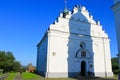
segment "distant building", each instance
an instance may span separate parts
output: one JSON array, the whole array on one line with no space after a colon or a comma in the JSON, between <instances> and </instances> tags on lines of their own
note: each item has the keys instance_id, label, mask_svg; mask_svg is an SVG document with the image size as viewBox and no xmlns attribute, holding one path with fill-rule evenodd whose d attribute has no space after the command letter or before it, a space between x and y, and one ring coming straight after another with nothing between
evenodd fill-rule
<instances>
[{"instance_id":1,"label":"distant building","mask_svg":"<svg viewBox=\"0 0 120 80\"><path fill-rule=\"evenodd\" d=\"M60 13L60 15L56 21L52 24L50 26L48 30L45 34L41 41L38 43L37 48L37 69L38 73L47 77L64 77L83 76L88 76L90 72L92 75L100 77L109 77L113 76L113 73L111 67L110 45L110 39L109 39L107 34L102 28L99 21L95 21L86 8L82 6L75 6L72 11L73 12L69 11L66 7L63 13Z\"/></svg>"},{"instance_id":2,"label":"distant building","mask_svg":"<svg viewBox=\"0 0 120 80\"><path fill-rule=\"evenodd\" d=\"M118 48L118 53L119 65L120 68L120 0L114 0L114 4L112 8L114 12L115 21L116 27L117 40Z\"/></svg>"},{"instance_id":3,"label":"distant building","mask_svg":"<svg viewBox=\"0 0 120 80\"><path fill-rule=\"evenodd\" d=\"M27 67L26 73L27 72L34 72L35 70L35 68L30 62Z\"/></svg>"}]
</instances>

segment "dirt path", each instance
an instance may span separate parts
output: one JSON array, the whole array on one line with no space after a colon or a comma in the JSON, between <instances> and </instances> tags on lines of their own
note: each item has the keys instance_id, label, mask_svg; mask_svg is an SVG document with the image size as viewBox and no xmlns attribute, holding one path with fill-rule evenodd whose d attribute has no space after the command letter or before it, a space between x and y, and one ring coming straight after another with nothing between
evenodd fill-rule
<instances>
[{"instance_id":1,"label":"dirt path","mask_svg":"<svg viewBox=\"0 0 120 80\"><path fill-rule=\"evenodd\" d=\"M22 77L23 76L19 73L15 76L14 80L23 80Z\"/></svg>"}]
</instances>

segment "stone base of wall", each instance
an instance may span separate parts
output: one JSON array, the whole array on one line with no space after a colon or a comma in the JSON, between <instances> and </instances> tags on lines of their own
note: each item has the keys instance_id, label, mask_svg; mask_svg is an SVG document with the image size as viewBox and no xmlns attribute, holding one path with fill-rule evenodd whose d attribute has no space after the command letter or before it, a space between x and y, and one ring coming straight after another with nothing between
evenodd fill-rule
<instances>
[{"instance_id":1,"label":"stone base of wall","mask_svg":"<svg viewBox=\"0 0 120 80\"><path fill-rule=\"evenodd\" d=\"M74 72L64 73L66 72L62 73L63 72L58 73L48 72L39 72L39 74L48 78L63 78L74 77L78 77L79 75L79 73L78 72Z\"/></svg>"},{"instance_id":2,"label":"stone base of wall","mask_svg":"<svg viewBox=\"0 0 120 80\"><path fill-rule=\"evenodd\" d=\"M46 73L46 77L53 78L64 77L68 77L68 73L56 73L48 72L50 73Z\"/></svg>"},{"instance_id":3,"label":"stone base of wall","mask_svg":"<svg viewBox=\"0 0 120 80\"><path fill-rule=\"evenodd\" d=\"M37 73L45 77L50 78L62 78L75 77L76 78L80 76L79 72L70 72L69 73L65 72L67 73L63 72L65 73L59 72L61 73L55 72L57 73L51 72L39 72ZM111 72L105 72L107 73L103 72L95 72L94 75L94 77L113 77L113 73ZM92 75L92 77L93 77L93 76Z\"/></svg>"},{"instance_id":4,"label":"stone base of wall","mask_svg":"<svg viewBox=\"0 0 120 80\"><path fill-rule=\"evenodd\" d=\"M113 77L113 72L96 72L94 73L95 77Z\"/></svg>"}]
</instances>

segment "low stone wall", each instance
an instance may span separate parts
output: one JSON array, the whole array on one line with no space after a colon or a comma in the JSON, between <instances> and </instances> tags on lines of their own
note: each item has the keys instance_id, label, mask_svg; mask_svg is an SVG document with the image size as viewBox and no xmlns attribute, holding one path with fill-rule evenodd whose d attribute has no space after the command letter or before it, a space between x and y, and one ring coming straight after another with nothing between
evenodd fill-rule
<instances>
[{"instance_id":1,"label":"low stone wall","mask_svg":"<svg viewBox=\"0 0 120 80\"><path fill-rule=\"evenodd\" d=\"M3 80L9 75L5 74L1 76L0 75L0 80Z\"/></svg>"}]
</instances>

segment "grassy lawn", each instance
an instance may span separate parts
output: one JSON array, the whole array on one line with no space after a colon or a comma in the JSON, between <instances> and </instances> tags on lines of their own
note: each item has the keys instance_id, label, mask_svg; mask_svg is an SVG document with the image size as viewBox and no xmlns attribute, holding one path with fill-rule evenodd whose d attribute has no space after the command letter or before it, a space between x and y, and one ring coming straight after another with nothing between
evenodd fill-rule
<instances>
[{"instance_id":1,"label":"grassy lawn","mask_svg":"<svg viewBox=\"0 0 120 80\"><path fill-rule=\"evenodd\" d=\"M39 75L33 74L35 73L23 72L22 75L23 80L35 79L36 80L40 78Z\"/></svg>"},{"instance_id":2,"label":"grassy lawn","mask_svg":"<svg viewBox=\"0 0 120 80\"><path fill-rule=\"evenodd\" d=\"M0 76L2 76L2 73L0 73Z\"/></svg>"},{"instance_id":3,"label":"grassy lawn","mask_svg":"<svg viewBox=\"0 0 120 80\"><path fill-rule=\"evenodd\" d=\"M4 80L13 80L17 73L9 73L7 78Z\"/></svg>"}]
</instances>

